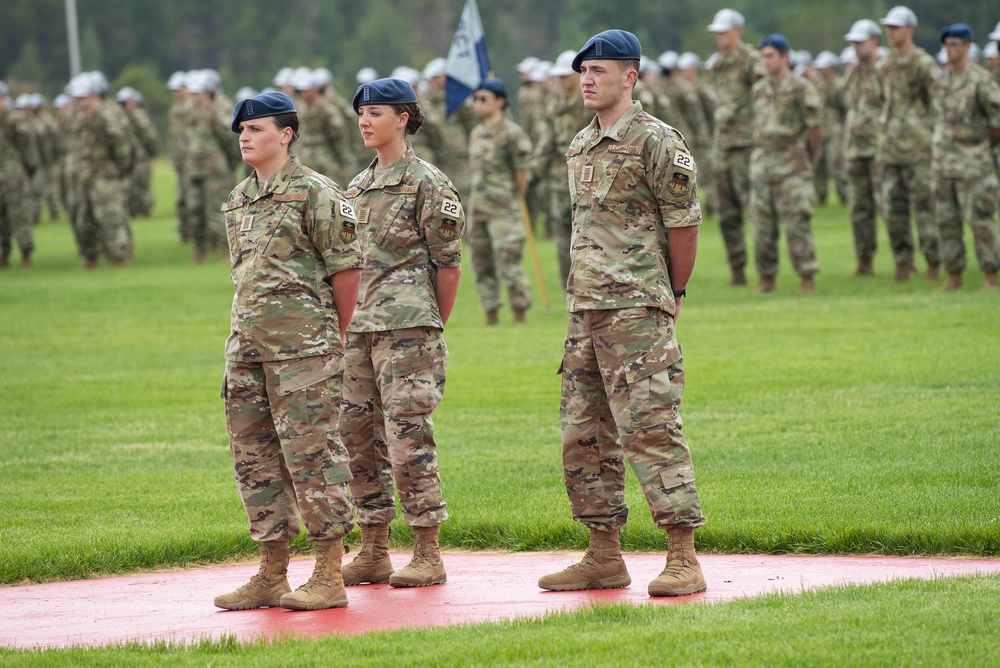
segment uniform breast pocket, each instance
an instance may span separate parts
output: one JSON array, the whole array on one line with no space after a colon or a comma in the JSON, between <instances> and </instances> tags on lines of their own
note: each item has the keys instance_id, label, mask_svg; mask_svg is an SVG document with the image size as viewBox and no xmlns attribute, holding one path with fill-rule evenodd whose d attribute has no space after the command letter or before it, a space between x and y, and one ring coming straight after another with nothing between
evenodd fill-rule
<instances>
[{"instance_id":1,"label":"uniform breast pocket","mask_svg":"<svg viewBox=\"0 0 1000 668\"><path fill-rule=\"evenodd\" d=\"M416 200L416 195L396 195L391 206L383 215L373 211L370 225L377 226L373 230L373 240L380 246L391 249L398 249L407 246L411 240Z\"/></svg>"},{"instance_id":2,"label":"uniform breast pocket","mask_svg":"<svg viewBox=\"0 0 1000 668\"><path fill-rule=\"evenodd\" d=\"M637 185L642 177L642 170L639 161L630 155L620 154L613 161L602 176L595 194L595 198L602 207L615 211L624 212L631 201Z\"/></svg>"},{"instance_id":3,"label":"uniform breast pocket","mask_svg":"<svg viewBox=\"0 0 1000 668\"><path fill-rule=\"evenodd\" d=\"M275 212L272 224L262 231L263 235L258 242L258 247L262 247L262 254L280 261L287 260L308 251L303 245L304 237L302 233L303 205L296 205L283 205Z\"/></svg>"}]
</instances>

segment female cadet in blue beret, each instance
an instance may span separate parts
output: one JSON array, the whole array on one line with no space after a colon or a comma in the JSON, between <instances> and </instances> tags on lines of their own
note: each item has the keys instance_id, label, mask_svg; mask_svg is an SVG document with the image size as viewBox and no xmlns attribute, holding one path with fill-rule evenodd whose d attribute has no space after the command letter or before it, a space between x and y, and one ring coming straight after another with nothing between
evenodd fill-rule
<instances>
[{"instance_id":1,"label":"female cadet in blue beret","mask_svg":"<svg viewBox=\"0 0 1000 668\"><path fill-rule=\"evenodd\" d=\"M249 519L251 537L261 544L261 570L236 591L215 598L215 605L229 610L279 606L294 610L335 608L348 605L341 575L342 539L353 527L353 511L346 482L350 475L348 455L335 430L343 377L343 338L357 299L362 258L356 235L356 219L340 188L326 177L301 165L290 149L298 137L298 118L291 100L283 93L267 93L243 100L235 107L231 129L238 133L242 158L255 171L233 190L223 208L232 263L231 276L236 288L233 303L231 333L225 345L226 367L223 395L238 488ZM298 534L303 521L317 552L314 572L307 583L292 593L286 578L290 540Z\"/></svg>"},{"instance_id":2,"label":"female cadet in blue beret","mask_svg":"<svg viewBox=\"0 0 1000 668\"><path fill-rule=\"evenodd\" d=\"M358 216L358 232L364 256L361 287L355 318L348 330L343 403L339 426L340 435L350 454L352 478L350 485L361 528L362 545L358 556L344 568L345 585L386 582L395 587L427 586L447 581L439 549L439 525L448 517L441 491L431 415L442 398L445 383L447 350L442 332L454 304L459 284L464 216L461 200L450 180L440 170L415 155L406 138L418 131L424 117L411 85L399 79L381 79L360 86L352 102L366 148L377 150L377 158L351 182L347 195ZM405 568L395 572L388 555L389 524L396 515L394 492L398 492L406 524L412 527L415 545L413 558Z\"/></svg>"}]
</instances>

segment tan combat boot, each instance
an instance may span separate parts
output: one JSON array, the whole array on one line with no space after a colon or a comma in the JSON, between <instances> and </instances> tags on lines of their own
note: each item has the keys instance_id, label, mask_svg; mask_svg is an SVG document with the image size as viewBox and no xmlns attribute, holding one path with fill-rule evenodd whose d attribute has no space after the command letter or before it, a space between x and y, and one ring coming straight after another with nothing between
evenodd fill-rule
<instances>
[{"instance_id":1,"label":"tan combat boot","mask_svg":"<svg viewBox=\"0 0 1000 668\"><path fill-rule=\"evenodd\" d=\"M381 524L360 524L362 544L358 555L348 564L343 569L343 578L345 586L359 585L364 583L379 584L387 583L394 570L387 551L390 532L389 523Z\"/></svg>"},{"instance_id":2,"label":"tan combat boot","mask_svg":"<svg viewBox=\"0 0 1000 668\"><path fill-rule=\"evenodd\" d=\"M345 551L343 546L340 542L333 544L317 545L314 570L309 580L293 592L284 594L280 599L280 606L289 610L315 610L346 607L348 602L341 571L341 560Z\"/></svg>"},{"instance_id":3,"label":"tan combat boot","mask_svg":"<svg viewBox=\"0 0 1000 668\"><path fill-rule=\"evenodd\" d=\"M994 290L998 289L998 272L990 272L988 273L984 273L984 276L982 285L982 289L990 290Z\"/></svg>"},{"instance_id":4,"label":"tan combat boot","mask_svg":"<svg viewBox=\"0 0 1000 668\"><path fill-rule=\"evenodd\" d=\"M873 264L871 259L859 259L858 262L857 267L853 275L857 277L866 276L873 276L874 274Z\"/></svg>"},{"instance_id":5,"label":"tan combat boot","mask_svg":"<svg viewBox=\"0 0 1000 668\"><path fill-rule=\"evenodd\" d=\"M412 527L415 542L414 553L413 557L407 566L391 575L389 579L390 587L413 587L426 586L444 583L448 580L440 554L439 541L438 543L440 526L430 527Z\"/></svg>"},{"instance_id":6,"label":"tan combat boot","mask_svg":"<svg viewBox=\"0 0 1000 668\"><path fill-rule=\"evenodd\" d=\"M932 284L937 282L940 278L940 265L936 264L928 264L928 268L925 277L925 283Z\"/></svg>"},{"instance_id":7,"label":"tan combat boot","mask_svg":"<svg viewBox=\"0 0 1000 668\"><path fill-rule=\"evenodd\" d=\"M810 275L811 276L802 276L799 291L800 294L810 294L815 293L816 290L814 277Z\"/></svg>"},{"instance_id":8,"label":"tan combat boot","mask_svg":"<svg viewBox=\"0 0 1000 668\"><path fill-rule=\"evenodd\" d=\"M948 292L962 290L963 286L962 273L960 272L955 273L949 272L946 282L937 291L943 293Z\"/></svg>"},{"instance_id":9,"label":"tan combat boot","mask_svg":"<svg viewBox=\"0 0 1000 668\"><path fill-rule=\"evenodd\" d=\"M514 311L514 323L526 323L526 318L525 311Z\"/></svg>"},{"instance_id":10,"label":"tan combat boot","mask_svg":"<svg viewBox=\"0 0 1000 668\"><path fill-rule=\"evenodd\" d=\"M591 528L589 546L580 561L557 573L544 576L538 580L538 587L551 591L567 591L593 589L622 588L631 584L631 579L620 551L620 530L604 531Z\"/></svg>"},{"instance_id":11,"label":"tan combat boot","mask_svg":"<svg viewBox=\"0 0 1000 668\"><path fill-rule=\"evenodd\" d=\"M486 326L494 326L499 324L499 317L497 311L491 311L486 313Z\"/></svg>"},{"instance_id":12,"label":"tan combat boot","mask_svg":"<svg viewBox=\"0 0 1000 668\"><path fill-rule=\"evenodd\" d=\"M768 293L776 291L776 280L774 276L761 276L758 286L758 293Z\"/></svg>"},{"instance_id":13,"label":"tan combat boot","mask_svg":"<svg viewBox=\"0 0 1000 668\"><path fill-rule=\"evenodd\" d=\"M282 595L292 591L286 578L290 552L288 543L268 543L260 546L261 562L259 572L252 576L249 582L233 592L215 598L214 605L227 610L246 610L264 607L278 607Z\"/></svg>"},{"instance_id":14,"label":"tan combat boot","mask_svg":"<svg viewBox=\"0 0 1000 668\"><path fill-rule=\"evenodd\" d=\"M669 545L665 568L658 577L648 585L649 596L682 596L704 591L708 588L696 557L693 538L694 530L674 525L668 527Z\"/></svg>"},{"instance_id":15,"label":"tan combat boot","mask_svg":"<svg viewBox=\"0 0 1000 668\"><path fill-rule=\"evenodd\" d=\"M745 286L747 282L744 270L741 266L740 268L732 268L732 276L729 285L734 287L737 286Z\"/></svg>"}]
</instances>

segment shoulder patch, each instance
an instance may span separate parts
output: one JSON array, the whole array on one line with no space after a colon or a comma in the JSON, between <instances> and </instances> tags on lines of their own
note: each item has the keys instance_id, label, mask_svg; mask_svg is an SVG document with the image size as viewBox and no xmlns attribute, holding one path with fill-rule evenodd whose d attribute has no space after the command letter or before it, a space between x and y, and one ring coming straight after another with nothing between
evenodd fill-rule
<instances>
[{"instance_id":1,"label":"shoulder patch","mask_svg":"<svg viewBox=\"0 0 1000 668\"><path fill-rule=\"evenodd\" d=\"M685 173L674 171L671 179L666 185L667 190L676 197L681 198L686 197L690 192L690 176Z\"/></svg>"},{"instance_id":2,"label":"shoulder patch","mask_svg":"<svg viewBox=\"0 0 1000 668\"><path fill-rule=\"evenodd\" d=\"M628 145L612 145L607 149L612 153L636 155L641 155L641 147Z\"/></svg>"},{"instance_id":3,"label":"shoulder patch","mask_svg":"<svg viewBox=\"0 0 1000 668\"><path fill-rule=\"evenodd\" d=\"M339 210L341 215L351 220L356 220L357 218L353 208L346 202L340 199L339 204Z\"/></svg>"},{"instance_id":4,"label":"shoulder patch","mask_svg":"<svg viewBox=\"0 0 1000 668\"><path fill-rule=\"evenodd\" d=\"M694 170L694 162L692 156L685 152L677 150L673 160L674 165L683 169L690 170Z\"/></svg>"}]
</instances>

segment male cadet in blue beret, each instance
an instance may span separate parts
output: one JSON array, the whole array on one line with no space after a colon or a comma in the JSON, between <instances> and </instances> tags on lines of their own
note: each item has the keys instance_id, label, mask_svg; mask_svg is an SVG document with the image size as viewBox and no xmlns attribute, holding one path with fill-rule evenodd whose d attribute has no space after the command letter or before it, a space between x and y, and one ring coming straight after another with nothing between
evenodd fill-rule
<instances>
[{"instance_id":1,"label":"male cadet in blue beret","mask_svg":"<svg viewBox=\"0 0 1000 668\"><path fill-rule=\"evenodd\" d=\"M995 217L1000 199L1000 187L992 159L991 146L1000 143L1000 88L986 70L969 61L969 51L973 38L972 29L963 23L944 27L940 39L945 48L948 62L934 92L934 128L932 146L932 169L935 181L936 206L942 261L948 276L942 292L962 289L962 276L967 262L962 223L964 219L971 229L978 263L984 275L983 289L997 289L1000 252Z\"/></svg>"},{"instance_id":2,"label":"male cadet in blue beret","mask_svg":"<svg viewBox=\"0 0 1000 668\"><path fill-rule=\"evenodd\" d=\"M590 544L580 563L539 579L540 588L556 591L624 587L632 583L620 552L620 530L629 515L624 492L626 457L637 476L656 525L668 532L669 547L665 570L648 585L650 596L688 595L707 589L694 549L693 530L705 524L696 492L693 467L678 411L684 387L684 364L673 328L695 259L701 211L696 194L696 167L684 137L670 126L644 112L630 97L637 78L641 48L634 34L611 29L592 37L574 59L571 67L580 73L584 107L597 114L591 124L576 135L567 152L572 218L571 265L567 288L567 304L570 314L562 365L561 417L564 477L574 519L590 528Z\"/></svg>"},{"instance_id":3,"label":"male cadet in blue beret","mask_svg":"<svg viewBox=\"0 0 1000 668\"><path fill-rule=\"evenodd\" d=\"M784 229L794 270L801 278L800 293L815 292L814 275L819 271L811 227L814 200L813 167L820 154L822 143L821 113L823 100L810 82L792 71L789 65L789 42L783 35L769 35L760 42L761 57L767 76L753 85L751 92L754 144L750 161L750 215L753 232L756 268L760 277L759 292L775 291L780 230Z\"/></svg>"}]
</instances>

